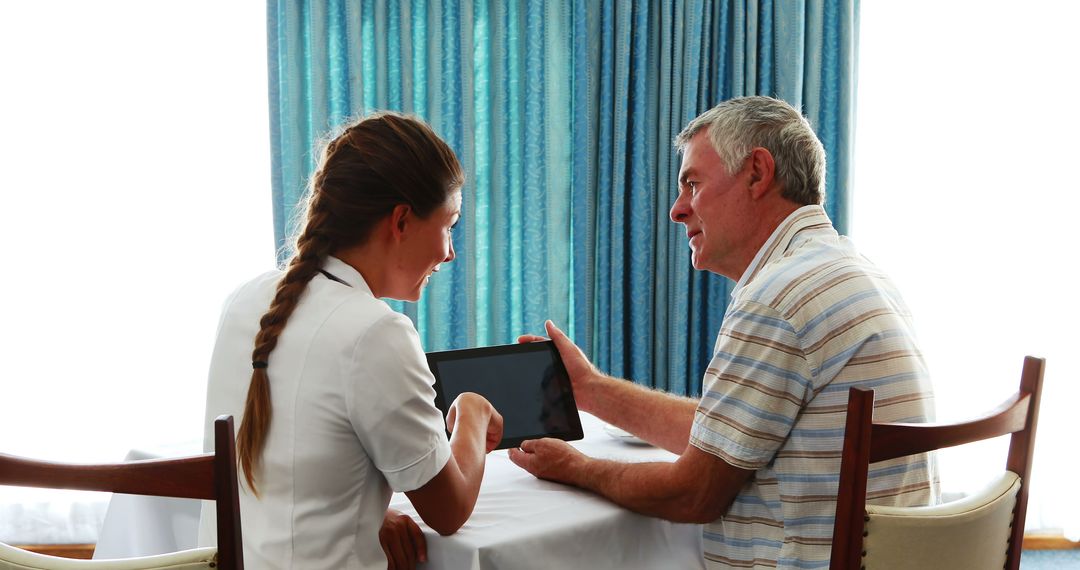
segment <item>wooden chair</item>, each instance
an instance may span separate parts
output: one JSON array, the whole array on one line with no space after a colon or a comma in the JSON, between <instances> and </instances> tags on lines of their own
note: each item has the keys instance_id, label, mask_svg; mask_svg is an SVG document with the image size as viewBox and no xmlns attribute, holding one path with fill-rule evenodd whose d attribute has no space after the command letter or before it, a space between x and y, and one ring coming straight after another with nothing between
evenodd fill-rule
<instances>
[{"instance_id":1,"label":"wooden chair","mask_svg":"<svg viewBox=\"0 0 1080 570\"><path fill-rule=\"evenodd\" d=\"M113 464L67 464L35 460L0 454L0 485L70 489L210 500L216 500L218 548L201 548L160 555L116 560L76 560L36 554L0 543L0 569L20 569L81 570L107 568L121 570L213 568L217 570L243 570L243 559L235 444L232 416L219 416L215 422L215 452L190 457L133 461Z\"/></svg>"},{"instance_id":2,"label":"wooden chair","mask_svg":"<svg viewBox=\"0 0 1080 570\"><path fill-rule=\"evenodd\" d=\"M874 392L854 388L850 390L830 567L834 570L872 569L876 568L907 569L1019 568L1032 460L1045 360L1028 356L1024 362L1019 391L994 410L976 420L950 424L872 423ZM866 504L868 465L872 463L1001 436L1012 433L1005 472L983 491L955 502L926 507L881 507Z\"/></svg>"}]
</instances>

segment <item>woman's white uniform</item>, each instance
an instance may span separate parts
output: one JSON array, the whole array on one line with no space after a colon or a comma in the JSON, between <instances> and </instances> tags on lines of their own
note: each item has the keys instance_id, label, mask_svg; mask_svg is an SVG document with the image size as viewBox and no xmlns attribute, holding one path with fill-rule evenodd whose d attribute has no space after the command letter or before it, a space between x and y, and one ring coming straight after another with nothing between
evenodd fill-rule
<instances>
[{"instance_id":1,"label":"woman's white uniform","mask_svg":"<svg viewBox=\"0 0 1080 570\"><path fill-rule=\"evenodd\" d=\"M268 360L272 408L272 420L256 481L260 499L251 494L241 473L241 506L245 562L251 568L384 568L388 565L377 536L392 491L414 491L436 476L449 459L450 451L441 414L434 404L433 380L412 322L373 296L359 271L331 256L322 269L344 284L319 273L308 285ZM261 318L269 306L282 272L264 274L238 289L225 304L210 368L206 415L206 450L213 449L212 422L219 414L232 414L239 429L251 375L251 354ZM199 544L214 544L214 503L203 504Z\"/></svg>"}]
</instances>

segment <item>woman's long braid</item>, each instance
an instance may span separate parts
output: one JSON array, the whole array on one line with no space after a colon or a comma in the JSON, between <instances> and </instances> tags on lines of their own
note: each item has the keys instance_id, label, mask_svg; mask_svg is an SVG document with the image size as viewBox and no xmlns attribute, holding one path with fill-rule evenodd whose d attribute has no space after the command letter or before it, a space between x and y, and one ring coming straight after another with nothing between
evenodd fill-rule
<instances>
[{"instance_id":1,"label":"woman's long braid","mask_svg":"<svg viewBox=\"0 0 1080 570\"><path fill-rule=\"evenodd\" d=\"M307 285L319 271L327 258L341 249L364 243L379 221L401 204L408 204L418 216L425 217L446 201L447 197L464 183L464 175L453 151L421 120L391 112L383 112L368 117L350 126L326 145L313 178L304 228L297 240L296 251L278 285L270 307L261 319L252 354L252 373L243 416L237 436L238 461L248 486L256 496L255 472L261 460L271 422L271 394L267 369L269 357Z\"/></svg>"},{"instance_id":2,"label":"woman's long braid","mask_svg":"<svg viewBox=\"0 0 1080 570\"><path fill-rule=\"evenodd\" d=\"M332 250L332 241L321 229L328 215L313 201L305 229L297 241L297 249L276 289L275 296L268 310L260 320L260 330L255 339L255 347L251 357L253 363L266 363L277 343L278 339L307 285L319 271ZM237 452L239 464L249 488L257 496L254 472L261 458L272 415L269 379L267 369L264 364L253 368L242 421L237 436Z\"/></svg>"}]
</instances>

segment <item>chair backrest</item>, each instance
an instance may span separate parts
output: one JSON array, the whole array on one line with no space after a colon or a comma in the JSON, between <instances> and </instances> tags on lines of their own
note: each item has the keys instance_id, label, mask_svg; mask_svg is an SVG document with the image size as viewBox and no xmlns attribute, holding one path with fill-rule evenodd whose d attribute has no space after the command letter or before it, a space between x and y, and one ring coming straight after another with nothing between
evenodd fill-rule
<instances>
[{"instance_id":1,"label":"chair backrest","mask_svg":"<svg viewBox=\"0 0 1080 570\"><path fill-rule=\"evenodd\" d=\"M0 485L70 489L182 498L216 500L217 545L217 567L226 570L243 570L243 558L236 457L233 421L232 416L219 416L215 421L215 452L188 457L142 460L108 464L69 464L27 459L0 453ZM95 561L74 561L70 563Z\"/></svg>"},{"instance_id":2,"label":"chair backrest","mask_svg":"<svg viewBox=\"0 0 1080 570\"><path fill-rule=\"evenodd\" d=\"M874 392L855 388L850 389L830 566L832 570L854 570L864 566L864 557L878 556L869 547L883 548L882 556L888 556L894 544L907 544L902 559L885 560L880 566L892 568L906 567L905 560L919 564L916 568L957 568L946 554L935 555L930 549L937 548L970 553L991 543L988 526L998 525L998 536L1006 538L1000 558L1007 570L1019 569L1032 459L1045 360L1029 356L1025 358L1019 390L1001 405L982 417L970 421L946 424L872 423ZM867 477L870 463L917 454L1001 436L1012 433L1006 468L1014 477L1005 474L981 493L958 502L931 507L898 508L866 506ZM905 528L923 528L922 534L906 534ZM915 552L937 563L928 566ZM874 530L874 539L869 539L869 529ZM947 532L942 525L953 525ZM948 540L934 540L931 536Z\"/></svg>"}]
</instances>

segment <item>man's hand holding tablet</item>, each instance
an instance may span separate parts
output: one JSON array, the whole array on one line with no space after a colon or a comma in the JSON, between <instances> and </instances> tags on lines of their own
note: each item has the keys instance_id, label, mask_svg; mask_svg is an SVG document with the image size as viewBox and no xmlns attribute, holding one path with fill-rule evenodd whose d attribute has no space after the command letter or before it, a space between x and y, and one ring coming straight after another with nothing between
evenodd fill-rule
<instances>
[{"instance_id":1,"label":"man's hand holding tablet","mask_svg":"<svg viewBox=\"0 0 1080 570\"><path fill-rule=\"evenodd\" d=\"M550 337L531 334L520 335L517 339L517 343L549 342L553 343L559 354L571 383L576 403L579 409L587 411L592 407L589 394L593 379L603 375L591 362L576 344L571 341L552 321L547 320L544 325Z\"/></svg>"}]
</instances>

